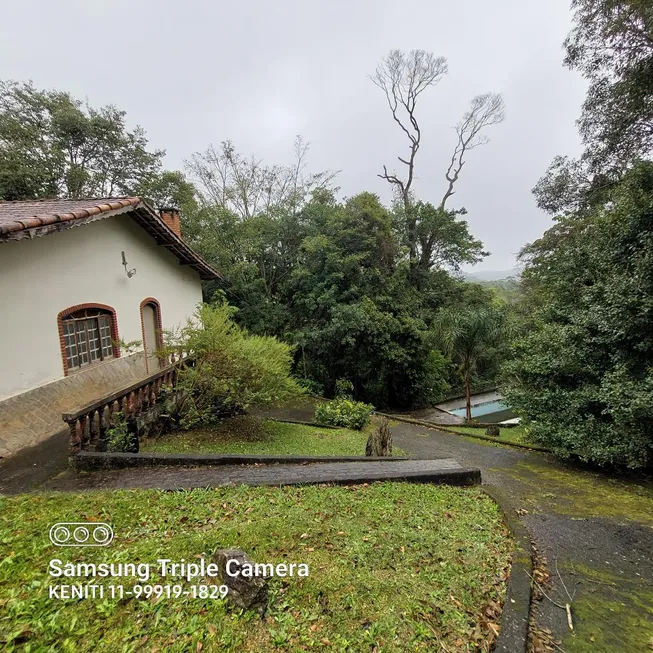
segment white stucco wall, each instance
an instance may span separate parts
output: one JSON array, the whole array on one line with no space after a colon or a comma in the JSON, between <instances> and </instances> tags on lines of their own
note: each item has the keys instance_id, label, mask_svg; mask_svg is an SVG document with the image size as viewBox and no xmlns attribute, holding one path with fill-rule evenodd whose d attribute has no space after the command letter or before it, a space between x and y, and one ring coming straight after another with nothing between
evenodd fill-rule
<instances>
[{"instance_id":1,"label":"white stucco wall","mask_svg":"<svg viewBox=\"0 0 653 653\"><path fill-rule=\"evenodd\" d=\"M187 266L181 266L175 256L162 247L127 215L121 215L34 239L0 243L0 400L64 377L57 319L59 312L71 306L88 302L107 304L116 310L119 334L124 341L142 340L140 304L144 298L153 297L160 302L163 327L170 328L183 324L202 300L201 285L199 274ZM128 279L121 262L121 253L124 249L130 269L136 268L136 274Z\"/></svg>"}]
</instances>

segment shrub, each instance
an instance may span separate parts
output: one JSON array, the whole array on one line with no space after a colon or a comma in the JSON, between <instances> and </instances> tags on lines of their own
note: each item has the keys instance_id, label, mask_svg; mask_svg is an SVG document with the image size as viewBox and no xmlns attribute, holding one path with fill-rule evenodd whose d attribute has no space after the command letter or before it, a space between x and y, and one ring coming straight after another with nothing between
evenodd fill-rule
<instances>
[{"instance_id":1,"label":"shrub","mask_svg":"<svg viewBox=\"0 0 653 653\"><path fill-rule=\"evenodd\" d=\"M134 435L128 430L128 425L123 413L118 412L113 415L113 424L107 431L107 449L111 452L127 452L133 449L134 441L133 443Z\"/></svg>"},{"instance_id":2,"label":"shrub","mask_svg":"<svg viewBox=\"0 0 653 653\"><path fill-rule=\"evenodd\" d=\"M374 408L372 405L350 399L340 397L336 399L316 406L315 417L318 423L361 430L369 423L370 416Z\"/></svg>"},{"instance_id":3,"label":"shrub","mask_svg":"<svg viewBox=\"0 0 653 653\"><path fill-rule=\"evenodd\" d=\"M310 378L301 377L296 379L301 388L303 388L308 394L317 396L318 397L322 397L324 394L324 385Z\"/></svg>"},{"instance_id":4,"label":"shrub","mask_svg":"<svg viewBox=\"0 0 653 653\"><path fill-rule=\"evenodd\" d=\"M335 386L335 393L336 397L351 398L353 397L354 387L353 383L347 379L337 379Z\"/></svg>"},{"instance_id":5,"label":"shrub","mask_svg":"<svg viewBox=\"0 0 653 653\"><path fill-rule=\"evenodd\" d=\"M188 355L194 364L180 368L175 390L182 396L176 407L176 421L183 428L191 428L212 422L222 417L244 412L252 406L279 403L305 392L290 374L292 362L292 347L272 337L251 335L232 321L235 309L226 304L207 304L200 307L179 334L170 334L166 352L179 356Z\"/></svg>"}]
</instances>

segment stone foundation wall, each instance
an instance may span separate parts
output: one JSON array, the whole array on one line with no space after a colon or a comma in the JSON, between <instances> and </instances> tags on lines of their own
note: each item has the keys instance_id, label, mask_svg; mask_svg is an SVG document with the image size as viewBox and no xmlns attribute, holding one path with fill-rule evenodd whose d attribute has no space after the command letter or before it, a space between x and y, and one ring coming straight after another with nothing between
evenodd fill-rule
<instances>
[{"instance_id":1,"label":"stone foundation wall","mask_svg":"<svg viewBox=\"0 0 653 653\"><path fill-rule=\"evenodd\" d=\"M25 447L33 446L61 431L63 438L69 438L69 429L62 419L62 413L71 412L106 395L128 386L148 376L145 365L145 358L142 352L107 362L4 400L0 402L0 456L6 457Z\"/></svg>"}]
</instances>

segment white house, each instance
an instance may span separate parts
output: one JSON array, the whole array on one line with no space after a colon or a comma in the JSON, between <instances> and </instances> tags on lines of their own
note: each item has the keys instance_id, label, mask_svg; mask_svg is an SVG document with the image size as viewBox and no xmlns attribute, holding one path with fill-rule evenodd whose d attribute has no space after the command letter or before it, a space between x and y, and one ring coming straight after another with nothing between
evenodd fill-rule
<instances>
[{"instance_id":1,"label":"white house","mask_svg":"<svg viewBox=\"0 0 653 653\"><path fill-rule=\"evenodd\" d=\"M65 429L60 415L155 373L160 361L152 355L160 343L161 330L182 325L202 300L201 279L214 279L218 274L181 239L178 210L164 209L157 213L139 197L74 200L50 200L0 203L0 409L0 456L6 456L22 448L35 444ZM118 342L142 342L136 353L128 354Z\"/></svg>"}]
</instances>

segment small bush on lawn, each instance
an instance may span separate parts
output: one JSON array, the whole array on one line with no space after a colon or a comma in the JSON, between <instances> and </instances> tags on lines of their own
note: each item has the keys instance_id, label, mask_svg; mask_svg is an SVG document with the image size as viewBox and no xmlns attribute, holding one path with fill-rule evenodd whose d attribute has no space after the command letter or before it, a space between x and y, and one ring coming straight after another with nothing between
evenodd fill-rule
<instances>
[{"instance_id":1,"label":"small bush on lawn","mask_svg":"<svg viewBox=\"0 0 653 653\"><path fill-rule=\"evenodd\" d=\"M358 430L362 430L369 422L371 414L374 408L372 405L341 397L323 404L316 405L315 418L318 423L336 426L341 426Z\"/></svg>"}]
</instances>

